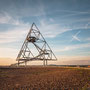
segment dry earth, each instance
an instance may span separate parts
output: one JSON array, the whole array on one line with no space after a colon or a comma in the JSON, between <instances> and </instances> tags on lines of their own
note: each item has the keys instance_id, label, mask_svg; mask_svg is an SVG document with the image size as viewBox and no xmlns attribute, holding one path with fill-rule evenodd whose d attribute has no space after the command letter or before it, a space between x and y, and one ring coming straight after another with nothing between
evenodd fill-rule
<instances>
[{"instance_id":1,"label":"dry earth","mask_svg":"<svg viewBox=\"0 0 90 90\"><path fill-rule=\"evenodd\" d=\"M23 68L25 67L21 67L17 68L0 68L0 90L90 90L90 69L74 68L57 67L29 67Z\"/></svg>"}]
</instances>

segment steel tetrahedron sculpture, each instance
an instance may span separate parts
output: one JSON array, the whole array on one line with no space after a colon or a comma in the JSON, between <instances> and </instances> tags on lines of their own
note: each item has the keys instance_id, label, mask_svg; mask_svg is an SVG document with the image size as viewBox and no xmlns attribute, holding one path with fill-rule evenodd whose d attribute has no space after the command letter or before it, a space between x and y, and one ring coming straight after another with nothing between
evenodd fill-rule
<instances>
[{"instance_id":1,"label":"steel tetrahedron sculpture","mask_svg":"<svg viewBox=\"0 0 90 90\"><path fill-rule=\"evenodd\" d=\"M25 63L25 66L27 62L30 61L38 60L42 60L44 65L47 65L47 61L50 60L57 60L56 56L55 55L46 41L43 36L40 32L36 25L34 24L36 23L33 23L29 32L24 42L18 55L16 60L19 62L17 64L19 65L23 63Z\"/></svg>"}]
</instances>

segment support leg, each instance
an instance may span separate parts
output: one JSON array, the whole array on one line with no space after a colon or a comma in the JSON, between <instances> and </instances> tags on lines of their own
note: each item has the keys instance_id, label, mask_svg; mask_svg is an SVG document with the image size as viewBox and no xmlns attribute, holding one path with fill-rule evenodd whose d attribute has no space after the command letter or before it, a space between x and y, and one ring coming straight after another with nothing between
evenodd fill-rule
<instances>
[{"instance_id":1,"label":"support leg","mask_svg":"<svg viewBox=\"0 0 90 90\"><path fill-rule=\"evenodd\" d=\"M27 66L27 62L25 60L25 68Z\"/></svg>"},{"instance_id":2,"label":"support leg","mask_svg":"<svg viewBox=\"0 0 90 90\"><path fill-rule=\"evenodd\" d=\"M46 62L46 67L48 63L47 64L47 59Z\"/></svg>"},{"instance_id":3,"label":"support leg","mask_svg":"<svg viewBox=\"0 0 90 90\"><path fill-rule=\"evenodd\" d=\"M43 60L43 66L45 66L45 60Z\"/></svg>"},{"instance_id":4,"label":"support leg","mask_svg":"<svg viewBox=\"0 0 90 90\"><path fill-rule=\"evenodd\" d=\"M19 59L18 61L18 67L19 65Z\"/></svg>"}]
</instances>

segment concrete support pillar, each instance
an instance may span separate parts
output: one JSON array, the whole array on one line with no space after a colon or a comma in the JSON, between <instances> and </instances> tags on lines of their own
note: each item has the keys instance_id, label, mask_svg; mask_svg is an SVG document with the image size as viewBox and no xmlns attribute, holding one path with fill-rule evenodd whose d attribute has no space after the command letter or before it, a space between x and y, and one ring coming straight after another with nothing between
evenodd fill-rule
<instances>
[{"instance_id":1,"label":"concrete support pillar","mask_svg":"<svg viewBox=\"0 0 90 90\"><path fill-rule=\"evenodd\" d=\"M19 65L19 59L18 61L18 67Z\"/></svg>"},{"instance_id":2,"label":"concrete support pillar","mask_svg":"<svg viewBox=\"0 0 90 90\"><path fill-rule=\"evenodd\" d=\"M43 66L47 66L48 65L47 60L43 60Z\"/></svg>"},{"instance_id":3,"label":"concrete support pillar","mask_svg":"<svg viewBox=\"0 0 90 90\"><path fill-rule=\"evenodd\" d=\"M25 60L25 68L27 66L27 62Z\"/></svg>"},{"instance_id":4,"label":"concrete support pillar","mask_svg":"<svg viewBox=\"0 0 90 90\"><path fill-rule=\"evenodd\" d=\"M45 66L45 60L43 60L43 66Z\"/></svg>"},{"instance_id":5,"label":"concrete support pillar","mask_svg":"<svg viewBox=\"0 0 90 90\"><path fill-rule=\"evenodd\" d=\"M48 63L47 64L47 59L46 62L46 67Z\"/></svg>"}]
</instances>

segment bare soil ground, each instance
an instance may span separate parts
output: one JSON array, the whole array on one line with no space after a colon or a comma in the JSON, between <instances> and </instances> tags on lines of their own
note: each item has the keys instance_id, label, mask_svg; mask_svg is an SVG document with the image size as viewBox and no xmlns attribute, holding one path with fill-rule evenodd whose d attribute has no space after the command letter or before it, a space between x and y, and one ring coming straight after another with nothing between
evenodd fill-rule
<instances>
[{"instance_id":1,"label":"bare soil ground","mask_svg":"<svg viewBox=\"0 0 90 90\"><path fill-rule=\"evenodd\" d=\"M28 67L26 68L0 68L0 90L90 90L90 69L74 68L57 67Z\"/></svg>"}]
</instances>

